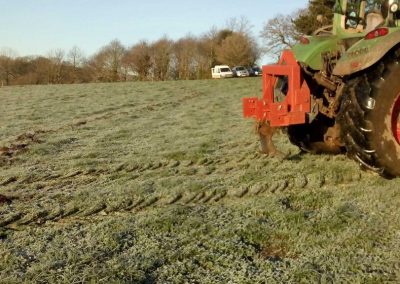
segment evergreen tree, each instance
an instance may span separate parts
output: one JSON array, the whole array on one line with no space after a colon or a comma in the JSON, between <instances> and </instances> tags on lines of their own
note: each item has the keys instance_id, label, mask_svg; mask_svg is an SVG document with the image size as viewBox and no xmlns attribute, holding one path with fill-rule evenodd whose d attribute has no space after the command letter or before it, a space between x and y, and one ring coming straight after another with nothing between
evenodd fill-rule
<instances>
[{"instance_id":1,"label":"evergreen tree","mask_svg":"<svg viewBox=\"0 0 400 284\"><path fill-rule=\"evenodd\" d=\"M307 8L300 13L298 17L293 20L293 24L295 25L295 29L300 33L309 35L310 34L319 28L323 26L329 25L332 23L333 15L333 9L335 5L336 0L310 0Z\"/></svg>"}]
</instances>

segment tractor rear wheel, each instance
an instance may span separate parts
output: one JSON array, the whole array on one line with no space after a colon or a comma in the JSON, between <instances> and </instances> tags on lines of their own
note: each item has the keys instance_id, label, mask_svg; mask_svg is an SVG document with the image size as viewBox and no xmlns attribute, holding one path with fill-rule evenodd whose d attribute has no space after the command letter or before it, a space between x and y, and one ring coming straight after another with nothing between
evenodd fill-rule
<instances>
[{"instance_id":1,"label":"tractor rear wheel","mask_svg":"<svg viewBox=\"0 0 400 284\"><path fill-rule=\"evenodd\" d=\"M399 118L400 110L400 65L398 57L393 56L384 60L364 74L350 80L349 81L343 96L340 110L337 117L337 121L341 127L341 140L345 144L348 154L362 166L388 177L400 175L400 122Z\"/></svg>"},{"instance_id":2,"label":"tractor rear wheel","mask_svg":"<svg viewBox=\"0 0 400 284\"><path fill-rule=\"evenodd\" d=\"M339 133L334 126L334 121L320 114L313 122L309 124L305 124L295 125L288 126L287 131L288 136L291 143L299 147L302 151L317 154L338 154L342 152L342 148L337 141L339 140Z\"/></svg>"}]
</instances>

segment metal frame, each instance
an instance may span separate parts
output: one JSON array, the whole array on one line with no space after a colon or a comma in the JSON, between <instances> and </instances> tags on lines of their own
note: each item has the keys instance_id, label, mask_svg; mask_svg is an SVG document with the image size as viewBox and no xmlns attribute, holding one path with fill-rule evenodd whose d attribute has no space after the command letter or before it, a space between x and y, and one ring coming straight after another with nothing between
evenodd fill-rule
<instances>
[{"instance_id":1,"label":"metal frame","mask_svg":"<svg viewBox=\"0 0 400 284\"><path fill-rule=\"evenodd\" d=\"M293 54L290 50L285 50L282 54L281 58L277 64L263 66L263 96L261 100L257 97L243 98L243 117L252 117L259 121L268 121L272 127L286 126L296 124L302 124L306 123L306 114L311 111L311 96L309 88L301 73L301 69L296 60ZM278 76L287 76L288 80L288 91L285 98L282 102L274 102L274 92L275 86Z\"/></svg>"}]
</instances>

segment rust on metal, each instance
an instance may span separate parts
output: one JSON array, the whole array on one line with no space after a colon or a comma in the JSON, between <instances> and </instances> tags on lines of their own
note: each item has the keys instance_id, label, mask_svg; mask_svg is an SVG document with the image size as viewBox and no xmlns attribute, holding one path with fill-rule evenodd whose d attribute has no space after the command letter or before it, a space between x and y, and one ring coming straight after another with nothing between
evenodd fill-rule
<instances>
[{"instance_id":1,"label":"rust on metal","mask_svg":"<svg viewBox=\"0 0 400 284\"><path fill-rule=\"evenodd\" d=\"M276 156L277 154L281 154L276 148L274 144L273 143L272 138L274 134L277 130L277 128L271 127L268 121L257 121L256 124L256 132L259 136L261 150L260 148L261 153L266 154L269 156Z\"/></svg>"}]
</instances>

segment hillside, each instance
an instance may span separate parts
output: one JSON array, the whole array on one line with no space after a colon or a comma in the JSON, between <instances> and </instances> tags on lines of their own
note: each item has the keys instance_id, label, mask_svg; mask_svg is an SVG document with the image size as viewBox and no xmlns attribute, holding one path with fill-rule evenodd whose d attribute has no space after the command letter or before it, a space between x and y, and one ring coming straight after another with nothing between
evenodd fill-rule
<instances>
[{"instance_id":1,"label":"hillside","mask_svg":"<svg viewBox=\"0 0 400 284\"><path fill-rule=\"evenodd\" d=\"M371 282L400 281L400 179L386 180L372 173L361 171L357 165L343 155L336 156L301 154L282 134L273 138L285 157L269 158L259 154L257 138L252 130L253 122L241 117L241 97L261 94L260 78L245 79L103 84L8 87L0 89L0 137L1 155L0 194L10 197L12 201L0 203L0 282L65 282L196 283Z\"/></svg>"}]
</instances>

